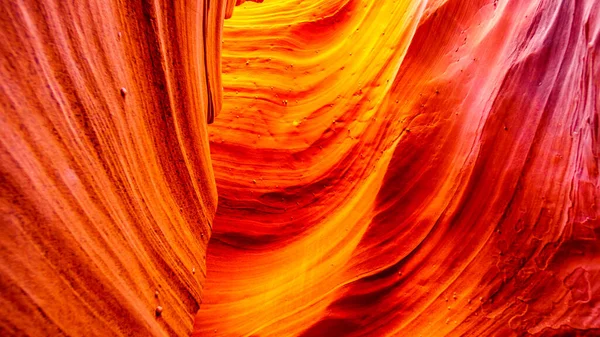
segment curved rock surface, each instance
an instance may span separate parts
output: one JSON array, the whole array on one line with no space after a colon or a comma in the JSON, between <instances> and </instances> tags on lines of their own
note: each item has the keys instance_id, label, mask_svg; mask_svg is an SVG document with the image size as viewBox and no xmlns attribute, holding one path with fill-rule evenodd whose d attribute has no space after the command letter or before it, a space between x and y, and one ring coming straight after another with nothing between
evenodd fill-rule
<instances>
[{"instance_id":1,"label":"curved rock surface","mask_svg":"<svg viewBox=\"0 0 600 337\"><path fill-rule=\"evenodd\" d=\"M0 237L0 336L188 336L266 336L600 336L600 189L599 168L600 2L593 0L375 0L180 0L84 0L11 0L0 2L0 206L2 230ZM241 6L222 30L223 19L232 15L235 4Z\"/></svg>"},{"instance_id":2,"label":"curved rock surface","mask_svg":"<svg viewBox=\"0 0 600 337\"><path fill-rule=\"evenodd\" d=\"M185 0L181 1L59 0L9 0L0 2L0 134L0 206L2 229L0 237L0 306L0 336L188 336L192 328L193 316L199 307L205 271L205 254L217 200L208 144L207 125L221 108L220 64L221 30L224 17L231 15L235 1Z\"/></svg>"},{"instance_id":3,"label":"curved rock surface","mask_svg":"<svg viewBox=\"0 0 600 337\"><path fill-rule=\"evenodd\" d=\"M433 0L429 1L303 0L265 1L261 4L244 3L225 24L223 50L224 110L209 129L214 168L219 194L219 205L209 249L205 299L195 321L194 336L594 336L600 335L600 196L599 164L600 2L559 0Z\"/></svg>"}]
</instances>

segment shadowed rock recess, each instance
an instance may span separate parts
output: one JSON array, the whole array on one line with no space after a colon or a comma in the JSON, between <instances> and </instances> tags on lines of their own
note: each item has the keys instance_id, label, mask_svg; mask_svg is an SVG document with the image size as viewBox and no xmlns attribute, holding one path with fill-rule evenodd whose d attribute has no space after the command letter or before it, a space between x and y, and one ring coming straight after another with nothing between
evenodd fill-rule
<instances>
[{"instance_id":1,"label":"shadowed rock recess","mask_svg":"<svg viewBox=\"0 0 600 337\"><path fill-rule=\"evenodd\" d=\"M600 1L592 0L185 0L0 0L0 222L0 336L295 336L302 337L375 336L600 336Z\"/></svg>"}]
</instances>

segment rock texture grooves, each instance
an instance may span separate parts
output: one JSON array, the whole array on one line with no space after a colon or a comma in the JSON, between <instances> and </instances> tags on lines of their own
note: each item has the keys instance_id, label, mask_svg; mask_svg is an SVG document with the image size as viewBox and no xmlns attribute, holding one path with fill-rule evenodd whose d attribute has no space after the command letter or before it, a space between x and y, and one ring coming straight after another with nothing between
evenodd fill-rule
<instances>
[{"instance_id":1,"label":"rock texture grooves","mask_svg":"<svg viewBox=\"0 0 600 337\"><path fill-rule=\"evenodd\" d=\"M221 27L224 17L231 14L235 1L97 0L68 1L56 0L9 0L0 2L0 207L2 231L0 238L0 291L1 295L0 336L188 336L192 328L193 315L198 310L205 276L205 254L217 200L208 147L207 125L220 109L221 95L220 72Z\"/></svg>"},{"instance_id":2,"label":"rock texture grooves","mask_svg":"<svg viewBox=\"0 0 600 337\"><path fill-rule=\"evenodd\" d=\"M592 0L437 0L425 1L377 0L265 0L262 4L244 3L225 24L223 51L224 110L208 131L220 201L209 251L205 298L195 322L194 336L600 336L600 204L599 155L600 2Z\"/></svg>"}]
</instances>

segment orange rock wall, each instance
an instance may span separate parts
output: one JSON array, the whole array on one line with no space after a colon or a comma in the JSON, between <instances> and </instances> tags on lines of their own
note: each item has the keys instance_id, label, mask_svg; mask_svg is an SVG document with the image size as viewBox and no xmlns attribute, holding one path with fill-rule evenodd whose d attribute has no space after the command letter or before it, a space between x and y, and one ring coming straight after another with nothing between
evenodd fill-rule
<instances>
[{"instance_id":1,"label":"orange rock wall","mask_svg":"<svg viewBox=\"0 0 600 337\"><path fill-rule=\"evenodd\" d=\"M2 230L0 237L0 306L0 336L187 336L192 329L193 315L198 310L205 276L205 254L217 201L206 126L220 109L221 100L220 65L222 19L233 11L233 1L23 0L0 1L0 207ZM154 314L158 305L163 308L160 318Z\"/></svg>"},{"instance_id":2,"label":"orange rock wall","mask_svg":"<svg viewBox=\"0 0 600 337\"><path fill-rule=\"evenodd\" d=\"M205 298L196 319L193 336L600 336L600 190L599 169L600 2L591 0L442 0L422 1L380 0L265 0L262 4L244 3L225 24L223 48L224 110L209 129L219 202L209 253Z\"/></svg>"},{"instance_id":3,"label":"orange rock wall","mask_svg":"<svg viewBox=\"0 0 600 337\"><path fill-rule=\"evenodd\" d=\"M0 222L0 275L0 336L188 336L275 336L600 336L600 189L599 168L600 2L593 0L277 0L177 1L155 0L10 0L0 2Z\"/></svg>"}]
</instances>

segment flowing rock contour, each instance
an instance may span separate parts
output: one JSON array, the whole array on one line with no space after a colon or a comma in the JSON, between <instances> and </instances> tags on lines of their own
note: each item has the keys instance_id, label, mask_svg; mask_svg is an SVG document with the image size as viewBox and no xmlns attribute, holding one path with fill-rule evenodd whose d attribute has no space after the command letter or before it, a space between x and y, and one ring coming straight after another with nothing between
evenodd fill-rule
<instances>
[{"instance_id":1,"label":"flowing rock contour","mask_svg":"<svg viewBox=\"0 0 600 337\"><path fill-rule=\"evenodd\" d=\"M224 110L210 128L212 157L220 199L209 251L205 297L195 325L195 336L425 336L600 336L600 180L599 176L600 44L600 0L441 0L419 1L385 0L266 0L261 4L244 3L225 24L223 51Z\"/></svg>"}]
</instances>

